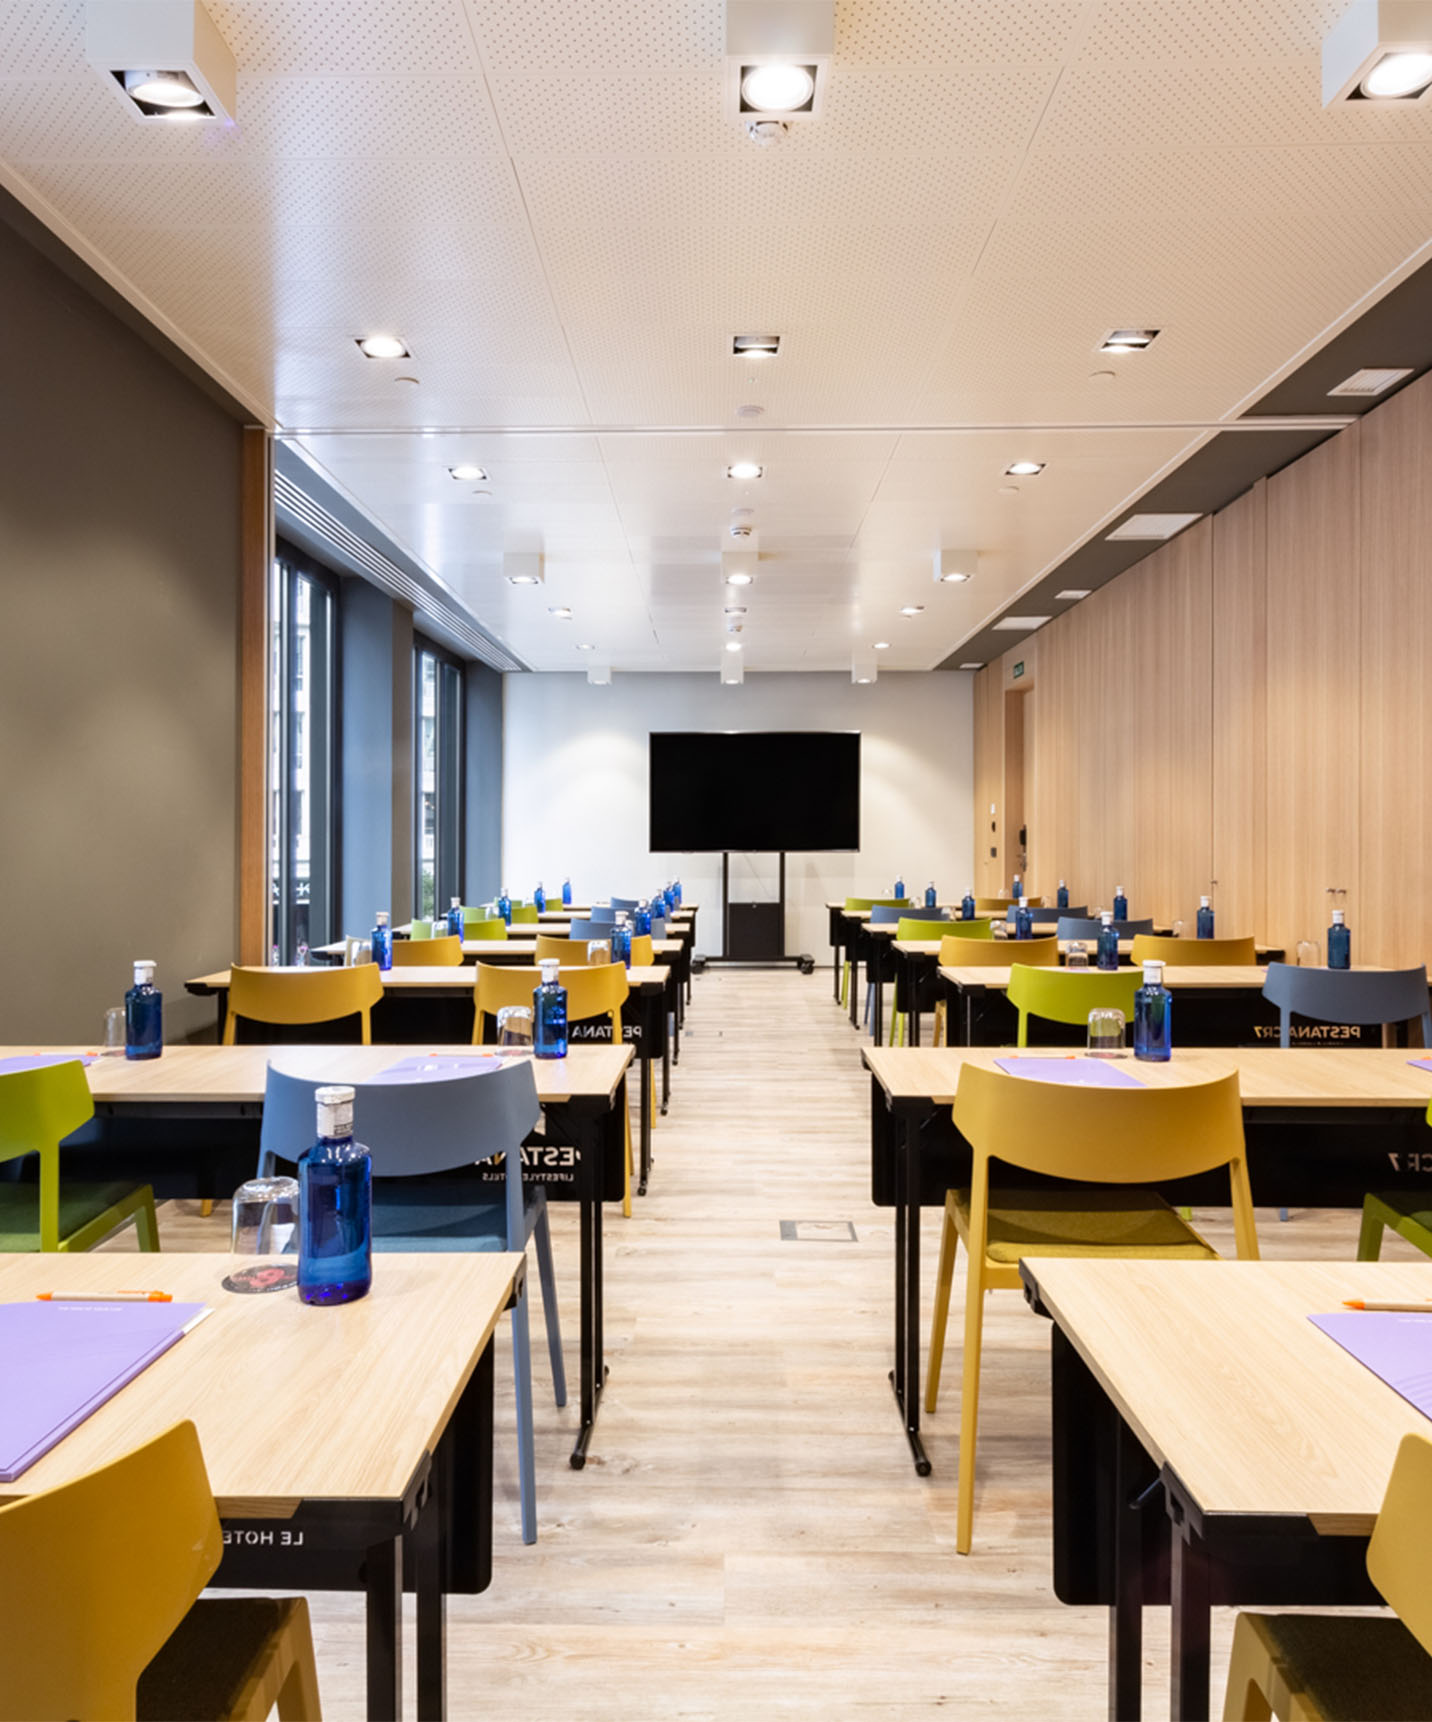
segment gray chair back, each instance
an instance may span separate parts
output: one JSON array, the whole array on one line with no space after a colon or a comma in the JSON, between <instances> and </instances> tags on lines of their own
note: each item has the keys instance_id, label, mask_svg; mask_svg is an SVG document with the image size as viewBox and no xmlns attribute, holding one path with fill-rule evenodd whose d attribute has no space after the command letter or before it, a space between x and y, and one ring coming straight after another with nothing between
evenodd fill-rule
<instances>
[{"instance_id":1,"label":"gray chair back","mask_svg":"<svg viewBox=\"0 0 1432 1722\"><path fill-rule=\"evenodd\" d=\"M1077 940L1096 939L1102 925L1097 918L1083 918L1068 914L1061 914L1057 924L1056 936L1061 940ZM1120 939L1130 939L1141 934L1152 934L1154 930L1153 919L1131 920L1115 921L1113 925Z\"/></svg>"},{"instance_id":2,"label":"gray chair back","mask_svg":"<svg viewBox=\"0 0 1432 1722\"><path fill-rule=\"evenodd\" d=\"M624 911L629 914L638 907L639 899L628 899L612 896L610 900L610 906L613 912Z\"/></svg>"},{"instance_id":3,"label":"gray chair back","mask_svg":"<svg viewBox=\"0 0 1432 1722\"><path fill-rule=\"evenodd\" d=\"M664 917L652 916L651 923L651 937L655 940L660 940L666 938L666 923Z\"/></svg>"},{"instance_id":4,"label":"gray chair back","mask_svg":"<svg viewBox=\"0 0 1432 1722\"><path fill-rule=\"evenodd\" d=\"M615 924L617 910L609 905L594 905L589 910L588 919L593 922L610 926Z\"/></svg>"},{"instance_id":5,"label":"gray chair back","mask_svg":"<svg viewBox=\"0 0 1432 1722\"><path fill-rule=\"evenodd\" d=\"M1349 1025L1364 1025L1421 1019L1424 1046L1432 1047L1432 1014L1425 966L1402 970L1370 971L1299 967L1282 963L1269 963L1262 992L1280 1010L1280 1046L1291 1045L1291 1017L1294 1013L1321 1021Z\"/></svg>"},{"instance_id":6,"label":"gray chair back","mask_svg":"<svg viewBox=\"0 0 1432 1722\"><path fill-rule=\"evenodd\" d=\"M1034 908L1031 912L1035 923L1054 921L1061 917L1068 918L1088 917L1087 904L1060 910L1053 907ZM1011 926L1014 922L1016 911L1012 906L1006 912L1006 920Z\"/></svg>"},{"instance_id":7,"label":"gray chair back","mask_svg":"<svg viewBox=\"0 0 1432 1722\"><path fill-rule=\"evenodd\" d=\"M890 907L877 905L869 911L869 925L896 925L902 920L943 921L950 919L950 912L943 908Z\"/></svg>"},{"instance_id":8,"label":"gray chair back","mask_svg":"<svg viewBox=\"0 0 1432 1722\"><path fill-rule=\"evenodd\" d=\"M576 941L584 941L596 939L610 940L615 921L598 921L594 919L574 919L569 926L569 939Z\"/></svg>"}]
</instances>

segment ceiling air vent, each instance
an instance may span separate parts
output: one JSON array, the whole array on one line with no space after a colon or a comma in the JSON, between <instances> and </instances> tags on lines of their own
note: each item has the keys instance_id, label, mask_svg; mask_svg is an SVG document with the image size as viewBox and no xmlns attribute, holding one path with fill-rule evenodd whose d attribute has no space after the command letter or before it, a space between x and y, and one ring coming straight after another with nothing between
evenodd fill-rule
<instances>
[{"instance_id":1,"label":"ceiling air vent","mask_svg":"<svg viewBox=\"0 0 1432 1722\"><path fill-rule=\"evenodd\" d=\"M1413 374L1410 368L1362 368L1327 392L1330 397L1375 397Z\"/></svg>"}]
</instances>

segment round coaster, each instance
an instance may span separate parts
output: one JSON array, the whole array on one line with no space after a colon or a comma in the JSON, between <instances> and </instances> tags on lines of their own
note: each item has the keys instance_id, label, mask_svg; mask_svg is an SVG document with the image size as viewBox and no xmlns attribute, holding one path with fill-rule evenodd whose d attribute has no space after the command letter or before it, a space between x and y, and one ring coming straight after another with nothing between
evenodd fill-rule
<instances>
[{"instance_id":1,"label":"round coaster","mask_svg":"<svg viewBox=\"0 0 1432 1722\"><path fill-rule=\"evenodd\" d=\"M297 1265L268 1263L242 1268L222 1280L222 1289L241 1294L257 1294L281 1291L295 1286L297 1282Z\"/></svg>"}]
</instances>

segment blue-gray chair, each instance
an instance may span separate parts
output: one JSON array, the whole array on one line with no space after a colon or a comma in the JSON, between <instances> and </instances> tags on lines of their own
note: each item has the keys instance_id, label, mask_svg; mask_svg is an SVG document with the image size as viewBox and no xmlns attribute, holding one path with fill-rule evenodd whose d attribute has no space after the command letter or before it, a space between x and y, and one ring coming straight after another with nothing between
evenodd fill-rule
<instances>
[{"instance_id":1,"label":"blue-gray chair","mask_svg":"<svg viewBox=\"0 0 1432 1722\"><path fill-rule=\"evenodd\" d=\"M651 920L651 937L655 940L660 940L666 938L666 923L664 917L653 916Z\"/></svg>"},{"instance_id":2,"label":"blue-gray chair","mask_svg":"<svg viewBox=\"0 0 1432 1722\"><path fill-rule=\"evenodd\" d=\"M1062 910L1052 907L1037 907L1032 910L1033 919L1036 923L1053 921L1062 918L1088 918L1088 905L1079 905ZM1015 921L1016 910L1011 906L1006 912L1006 920L1011 927Z\"/></svg>"},{"instance_id":3,"label":"blue-gray chair","mask_svg":"<svg viewBox=\"0 0 1432 1722\"><path fill-rule=\"evenodd\" d=\"M541 1109L530 1064L523 1060L474 1073L434 1074L415 1081L372 1082L355 1086L355 1137L369 1148L374 1178L373 1243L375 1251L523 1250L534 1236L556 1402L566 1404L566 1384L545 1190L539 1185L523 1187L521 1144L540 1119ZM259 1176L272 1176L276 1160L296 1161L314 1140L315 1092L324 1082L290 1076L269 1067L261 1129ZM530 1333L527 1298L520 1294L511 1307L523 1541L532 1544L537 1538ZM504 1155L502 1186L478 1181L475 1163Z\"/></svg>"},{"instance_id":4,"label":"blue-gray chair","mask_svg":"<svg viewBox=\"0 0 1432 1722\"><path fill-rule=\"evenodd\" d=\"M1061 940L1090 940L1098 937L1102 925L1098 918L1076 916L1072 914L1060 914L1055 935ZM1141 934L1151 935L1154 930L1153 919L1130 919L1113 923L1120 940L1131 939Z\"/></svg>"},{"instance_id":5,"label":"blue-gray chair","mask_svg":"<svg viewBox=\"0 0 1432 1722\"><path fill-rule=\"evenodd\" d=\"M610 897L610 907L613 912L626 912L630 915L638 906L639 899L629 899L614 896Z\"/></svg>"},{"instance_id":6,"label":"blue-gray chair","mask_svg":"<svg viewBox=\"0 0 1432 1722\"><path fill-rule=\"evenodd\" d=\"M930 908L898 907L876 904L868 912L868 925L897 925L902 920L917 920L933 922L947 921L952 917L949 908ZM868 978L866 991L865 1018L868 1025L871 1018L874 986L882 983ZM867 963L867 975L878 971L878 963Z\"/></svg>"},{"instance_id":7,"label":"blue-gray chair","mask_svg":"<svg viewBox=\"0 0 1432 1722\"><path fill-rule=\"evenodd\" d=\"M599 921L593 918L573 919L569 926L568 937L575 941L584 941L598 939L610 939L615 924L614 920Z\"/></svg>"},{"instance_id":8,"label":"blue-gray chair","mask_svg":"<svg viewBox=\"0 0 1432 1722\"><path fill-rule=\"evenodd\" d=\"M1271 963L1267 966L1262 994L1280 1008L1280 1045L1285 1048L1291 1045L1291 1016L1295 1014L1324 1022L1357 1026L1421 1020L1424 1046L1432 1048L1432 1010L1429 1006L1428 980L1425 966L1400 970L1338 970Z\"/></svg>"},{"instance_id":9,"label":"blue-gray chair","mask_svg":"<svg viewBox=\"0 0 1432 1722\"><path fill-rule=\"evenodd\" d=\"M589 909L587 919L598 924L609 926L615 924L617 910L609 905L594 905Z\"/></svg>"}]
</instances>

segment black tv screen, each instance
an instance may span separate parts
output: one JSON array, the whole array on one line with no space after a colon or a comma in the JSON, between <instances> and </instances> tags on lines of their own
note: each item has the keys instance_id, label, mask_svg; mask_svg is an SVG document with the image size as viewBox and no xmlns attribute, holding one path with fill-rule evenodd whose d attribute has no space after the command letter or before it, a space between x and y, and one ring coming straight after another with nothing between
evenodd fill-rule
<instances>
[{"instance_id":1,"label":"black tv screen","mask_svg":"<svg viewBox=\"0 0 1432 1722\"><path fill-rule=\"evenodd\" d=\"M649 840L652 851L800 852L822 850L857 850L860 845L860 732L772 732L651 732L649 739Z\"/></svg>"}]
</instances>

